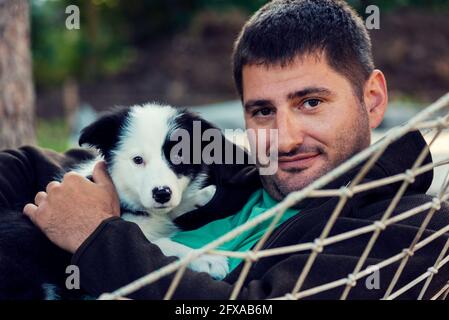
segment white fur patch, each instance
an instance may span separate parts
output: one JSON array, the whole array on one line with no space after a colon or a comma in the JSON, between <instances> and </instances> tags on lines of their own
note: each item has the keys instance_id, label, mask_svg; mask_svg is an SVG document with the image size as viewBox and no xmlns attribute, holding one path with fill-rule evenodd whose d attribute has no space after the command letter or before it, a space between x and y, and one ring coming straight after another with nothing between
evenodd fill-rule
<instances>
[{"instance_id":1,"label":"white fur patch","mask_svg":"<svg viewBox=\"0 0 449 320\"><path fill-rule=\"evenodd\" d=\"M125 203L131 205L130 210L142 210L154 213L165 213L178 206L181 201L183 191L189 183L189 179L185 177L178 178L162 155L162 149L167 137L170 127L170 119L176 115L176 110L168 106L149 105L142 107L137 106L132 108L116 149L112 152L113 156L113 162L109 170L118 192L122 196ZM158 209L161 205L154 200L152 194L153 188L168 186L171 190L171 200L163 204L164 208ZM144 160L144 165L136 165L131 159L138 156Z\"/></svg>"}]
</instances>

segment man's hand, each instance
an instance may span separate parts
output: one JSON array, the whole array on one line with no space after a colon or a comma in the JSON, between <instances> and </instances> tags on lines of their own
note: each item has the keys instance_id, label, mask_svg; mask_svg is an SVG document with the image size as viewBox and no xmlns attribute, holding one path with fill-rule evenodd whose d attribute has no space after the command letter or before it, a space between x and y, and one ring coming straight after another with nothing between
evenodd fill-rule
<instances>
[{"instance_id":1,"label":"man's hand","mask_svg":"<svg viewBox=\"0 0 449 320\"><path fill-rule=\"evenodd\" d=\"M23 210L25 215L29 217L33 223L39 227L46 235L50 240L60 247L72 253L74 253L81 245L105 219L120 215L120 208L118 196L107 172L104 162L100 162L94 167L93 176L94 183L82 176L73 172L67 173L61 183L54 181L49 183L46 188L46 192L38 192L35 198L35 204L30 203L25 206Z\"/></svg>"}]
</instances>

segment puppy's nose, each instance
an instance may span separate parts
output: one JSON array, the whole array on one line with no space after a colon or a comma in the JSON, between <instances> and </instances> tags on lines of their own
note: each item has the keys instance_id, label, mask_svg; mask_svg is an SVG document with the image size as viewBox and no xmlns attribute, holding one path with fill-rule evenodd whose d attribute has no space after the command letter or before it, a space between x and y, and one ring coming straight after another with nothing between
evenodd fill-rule
<instances>
[{"instance_id":1,"label":"puppy's nose","mask_svg":"<svg viewBox=\"0 0 449 320\"><path fill-rule=\"evenodd\" d=\"M153 197L155 201L162 204L167 202L170 200L172 192L170 188L167 186L158 186L152 190Z\"/></svg>"}]
</instances>

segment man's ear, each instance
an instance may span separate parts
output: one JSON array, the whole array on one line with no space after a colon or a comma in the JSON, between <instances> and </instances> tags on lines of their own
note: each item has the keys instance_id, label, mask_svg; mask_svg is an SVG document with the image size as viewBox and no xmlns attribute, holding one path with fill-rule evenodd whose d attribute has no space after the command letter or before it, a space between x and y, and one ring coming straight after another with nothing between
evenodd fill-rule
<instances>
[{"instance_id":1,"label":"man's ear","mask_svg":"<svg viewBox=\"0 0 449 320\"><path fill-rule=\"evenodd\" d=\"M364 100L369 119L370 128L373 129L379 126L382 121L388 105L388 94L386 80L384 75L381 71L376 69L371 74L365 85L364 90Z\"/></svg>"},{"instance_id":2,"label":"man's ear","mask_svg":"<svg viewBox=\"0 0 449 320\"><path fill-rule=\"evenodd\" d=\"M121 108L117 108L102 115L94 122L82 130L79 140L79 145L81 146L85 144L98 149L102 155L107 157L111 149L114 148L120 135L120 132L129 113L130 109L129 107L123 107Z\"/></svg>"}]
</instances>

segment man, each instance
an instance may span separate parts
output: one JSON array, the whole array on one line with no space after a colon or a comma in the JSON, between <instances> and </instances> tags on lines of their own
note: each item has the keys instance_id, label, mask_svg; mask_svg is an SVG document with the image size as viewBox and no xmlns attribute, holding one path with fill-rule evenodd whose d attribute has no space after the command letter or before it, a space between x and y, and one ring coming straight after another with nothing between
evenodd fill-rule
<instances>
[{"instance_id":1,"label":"man","mask_svg":"<svg viewBox=\"0 0 449 320\"><path fill-rule=\"evenodd\" d=\"M265 195L275 203L293 191L300 190L370 144L370 129L379 126L388 102L385 76L373 66L369 36L361 20L344 2L327 0L284 0L270 2L253 15L244 27L236 43L233 57L235 82L243 103L247 129L277 129L279 133L279 169L273 176L259 176L253 168L226 169L215 181L221 196L209 203L207 213L197 210L178 218L177 222L187 230L201 226L196 232L209 234L208 225L202 226L220 214L221 207L230 201L244 205L248 198L238 197L239 190L259 191L261 203ZM98 165L93 174L94 183L75 174L67 174L62 183L52 182L47 185L53 173L58 167L87 156L85 152L76 149L64 155L51 154L34 148L23 148L19 150L5 152L0 155L0 204L4 207L30 202L36 192L35 201L24 206L24 213L57 245L73 254L72 262L80 268L82 288L94 296L114 290L175 260L162 254L158 247L147 241L135 224L121 220L117 195L103 165ZM260 299L277 297L290 293L311 252L300 252L261 259L253 265L239 295L239 299ZM338 198L316 198L299 203L290 218L280 224L264 245L263 249L308 242L318 238L328 218L338 202ZM371 235L367 234L326 247L318 256L302 288L306 289L345 277L352 272ZM399 187L397 183L355 195L343 209L331 232L335 234L370 225L381 217ZM419 132L412 132L388 148L363 180L369 181L401 173L411 167L425 143ZM187 270L172 297L178 299L228 299L242 267L241 263L222 281L213 280L209 275ZM424 213L389 226L382 232L365 265L373 265L398 253L410 245L424 217ZM447 238L445 234L410 259L397 287L417 278L433 264ZM416 177L397 207L394 215L431 200L425 193L432 182L432 173L426 173ZM370 290L359 280L348 298L381 298L397 268L397 263L380 271L380 290ZM162 299L174 277L170 275L131 294L134 299ZM448 216L438 212L424 231L423 238L449 224ZM446 266L435 276L427 293L432 295L449 280L449 272ZM358 171L358 167L328 185L329 189L347 185ZM340 287L314 296L320 298L339 298L344 288ZM405 293L406 298L416 298L420 288L414 288ZM179 236L179 242L190 243L189 233ZM448 212L448 206L444 203L441 211ZM255 208L249 207L250 217ZM15 190L26 190L18 195ZM432 162L429 155L425 162Z\"/></svg>"}]
</instances>

